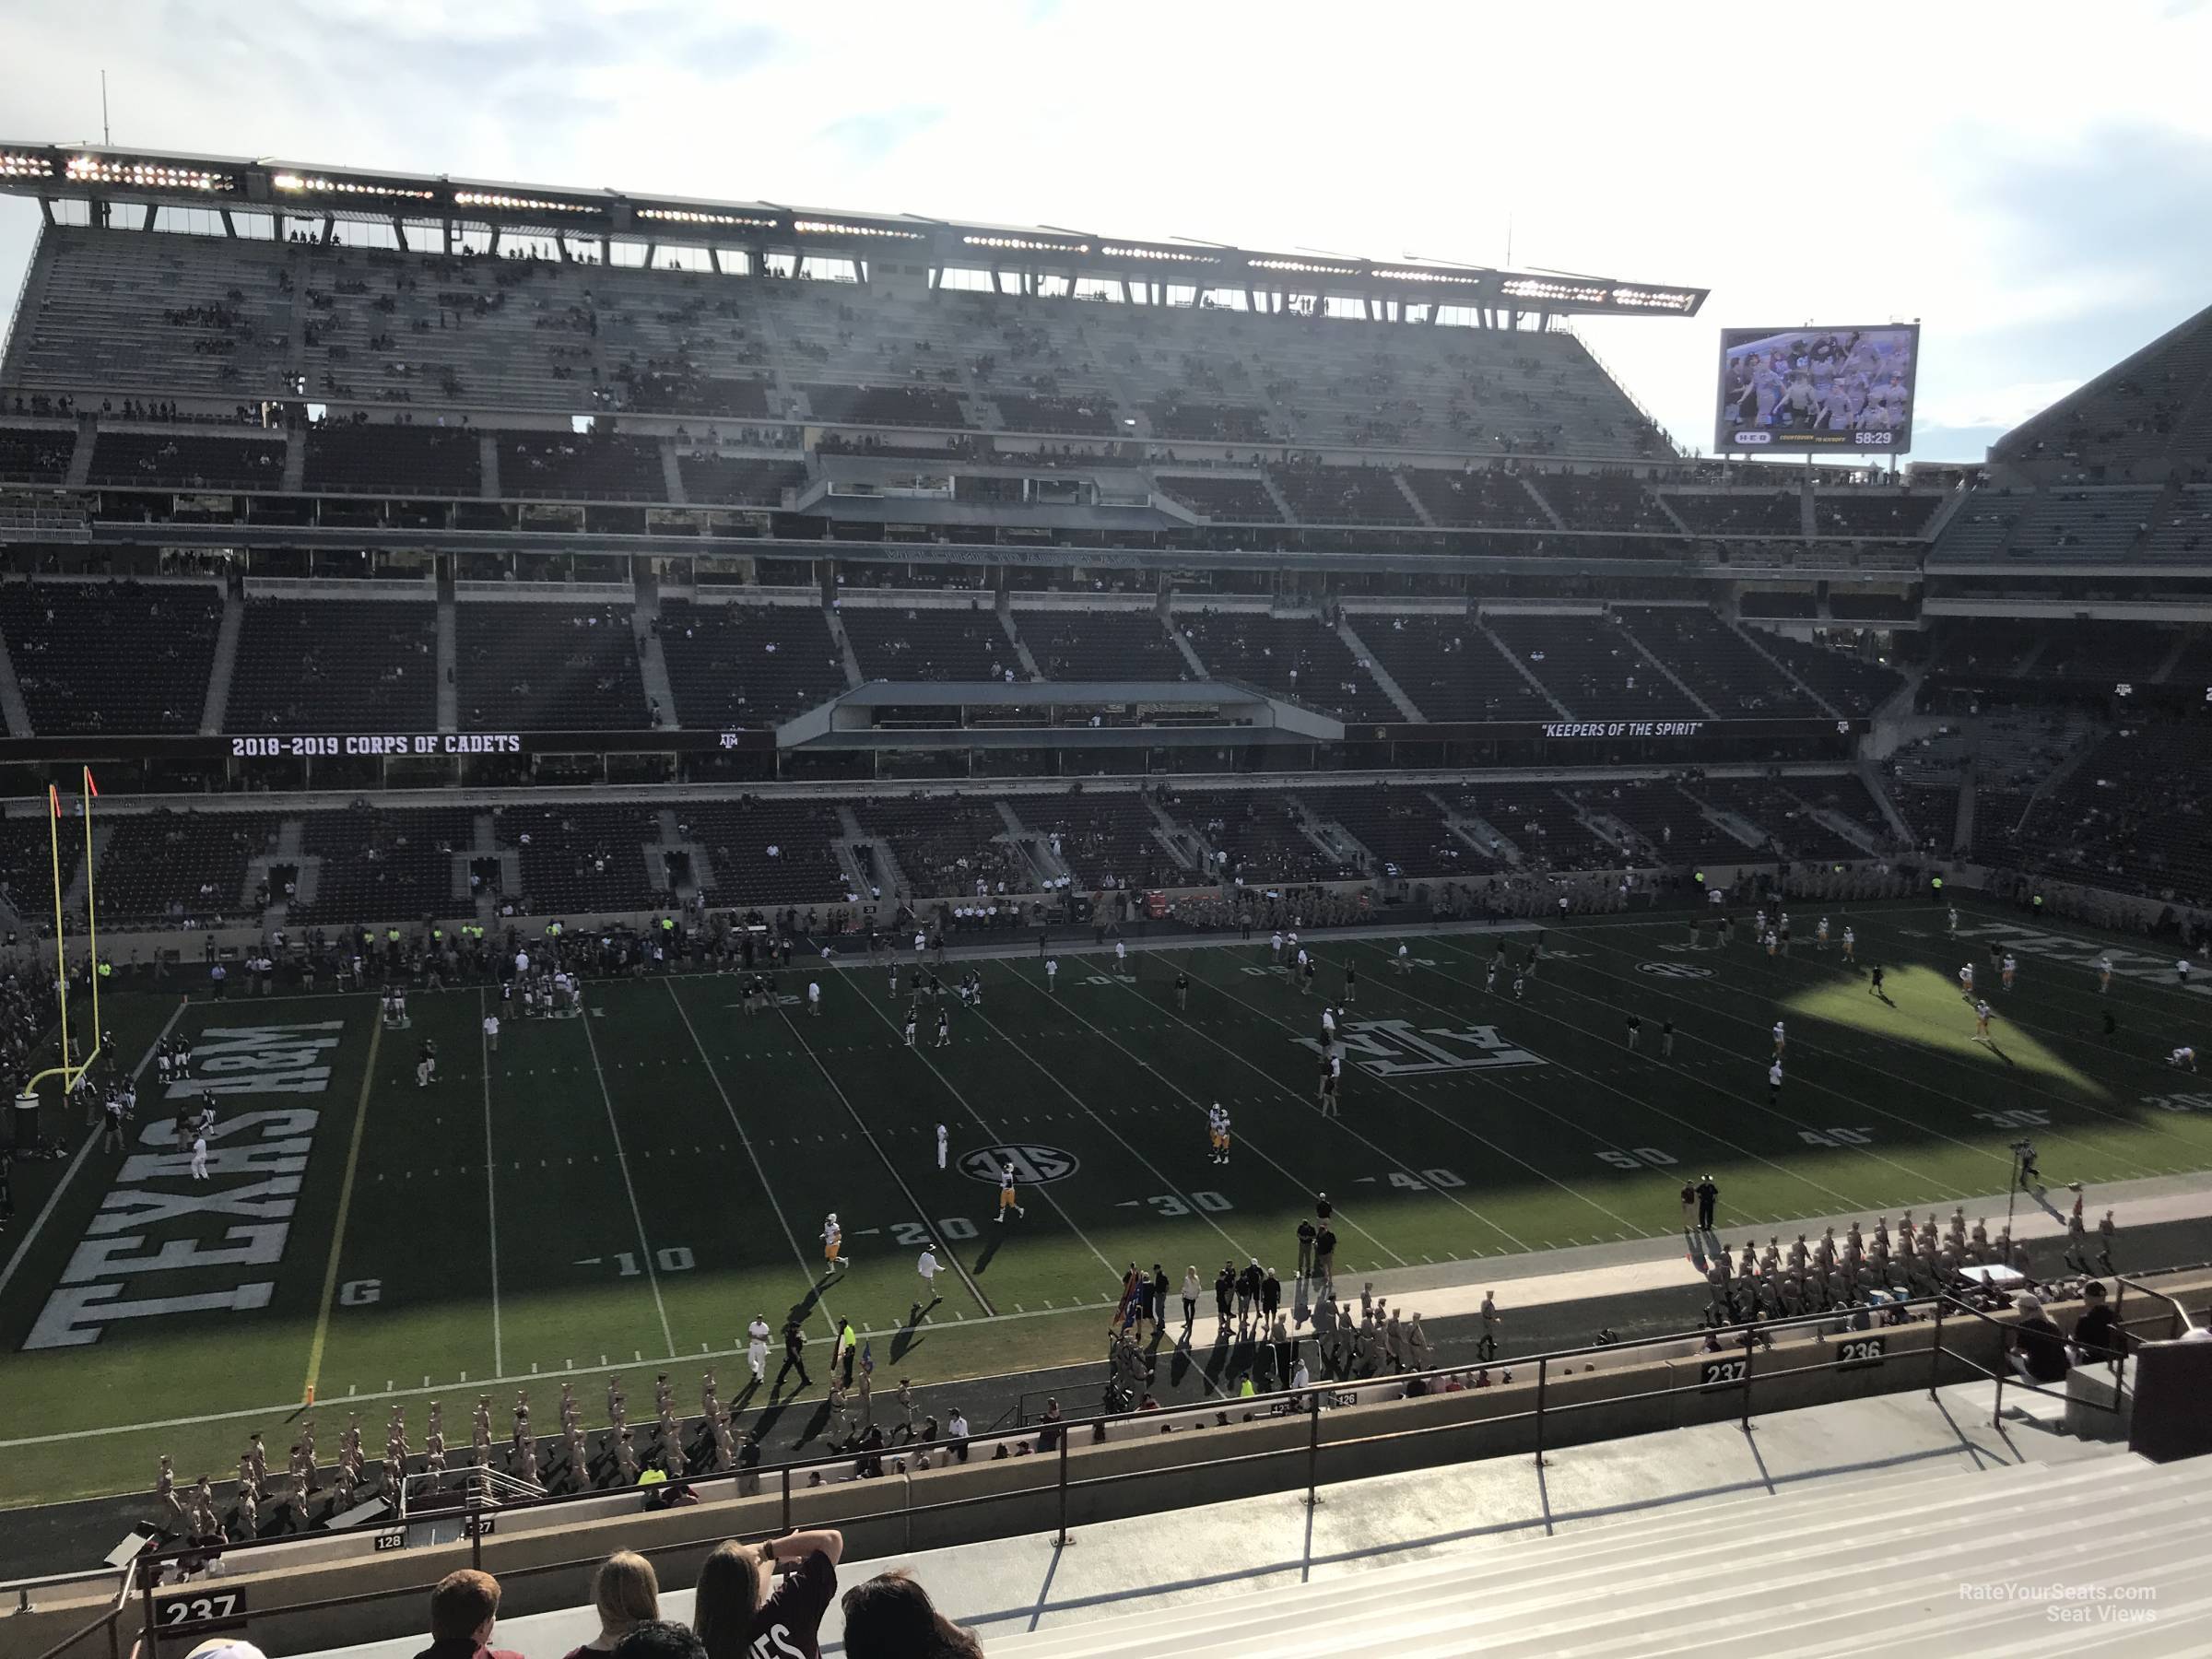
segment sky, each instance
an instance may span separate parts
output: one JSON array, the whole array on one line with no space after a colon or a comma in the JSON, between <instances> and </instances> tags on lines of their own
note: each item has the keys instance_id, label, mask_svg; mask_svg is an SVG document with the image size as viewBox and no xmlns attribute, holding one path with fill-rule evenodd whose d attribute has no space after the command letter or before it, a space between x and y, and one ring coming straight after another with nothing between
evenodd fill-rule
<instances>
[{"instance_id":1,"label":"sky","mask_svg":"<svg viewBox=\"0 0 2212 1659\"><path fill-rule=\"evenodd\" d=\"M2117 0L1753 7L1693 1L1246 6L1218 0L965 0L769 6L688 0L0 0L0 140L76 143L99 137L103 66L116 144L578 186L603 186L1370 255L1505 262L1556 270L1711 288L1696 319L1594 319L1583 335L1641 405L1689 451L1711 445L1720 327L1924 324L1916 459L1978 460L1997 435L2212 301L2212 0ZM36 204L0 197L0 282L11 311L37 229Z\"/></svg>"}]
</instances>

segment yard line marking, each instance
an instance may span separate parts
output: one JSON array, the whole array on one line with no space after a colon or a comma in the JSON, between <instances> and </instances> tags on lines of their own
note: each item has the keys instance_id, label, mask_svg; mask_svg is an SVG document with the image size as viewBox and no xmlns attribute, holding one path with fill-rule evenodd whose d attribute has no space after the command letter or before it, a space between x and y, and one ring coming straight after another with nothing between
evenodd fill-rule
<instances>
[{"instance_id":1,"label":"yard line marking","mask_svg":"<svg viewBox=\"0 0 2212 1659\"><path fill-rule=\"evenodd\" d=\"M496 1197L496 1162L493 1158L489 1037L488 1032L482 1035L484 1132L487 1156L487 1194L490 1251L490 1281L496 1374L504 1371L499 1272L499 1253ZM479 1020L488 1018L484 990L479 990Z\"/></svg>"},{"instance_id":2,"label":"yard line marking","mask_svg":"<svg viewBox=\"0 0 2212 1659\"><path fill-rule=\"evenodd\" d=\"M975 1120L975 1125L994 1141L1005 1141L1005 1135L1000 1135L982 1112L975 1112L975 1102L961 1093L958 1086L938 1068L938 1063L929 1057L929 1051L916 1046L916 1054L940 1084L945 1084L945 1088L951 1091L951 1097L960 1102L960 1110ZM1047 1185L1039 1185L1038 1195L1053 1207L1053 1213L1068 1223L1068 1231L1084 1241L1084 1248L1100 1260L1100 1267L1104 1267L1107 1278L1114 1278L1117 1282L1122 1276L1111 1261L1106 1261L1106 1253L1090 1242L1090 1234L1075 1225L1075 1219L1053 1194L1053 1190ZM891 1017L877 1006L875 997L861 997L868 1011L880 1019L891 1029L891 1035L898 1035L898 1027L891 1027ZM861 1115L853 1112L853 1122L861 1122ZM960 1259L953 1255L953 1265L960 1265ZM967 1272L963 1266L959 1276L967 1279ZM839 1090L839 1100L845 1097L845 1090ZM806 1038L801 1038L801 1046L806 1043ZM790 1022L790 1016L785 1016L785 1022ZM868 1128L863 1123L863 1133ZM1005 1210L1001 1210L1000 1217L1005 1217ZM874 1139L874 1135L869 1135L869 1139ZM900 1182L900 1185L905 1185L905 1182Z\"/></svg>"},{"instance_id":3,"label":"yard line marking","mask_svg":"<svg viewBox=\"0 0 2212 1659\"><path fill-rule=\"evenodd\" d=\"M1386 1077L1377 1079L1426 1112L1508 1160L1517 1164L1586 1204L1603 1210L1626 1226L1635 1225L1571 1187L1418 1099L1410 1090ZM1524 1251L1530 1247L1508 1230L1449 1191L1434 1189L1437 1194L1472 1216ZM1300 1035L1289 1022L1237 994L1224 982L1206 981L1221 994L1293 1035ZM1318 1107L1245 1056L1209 1037L1205 1040L1234 1054L1244 1065L1275 1083L1277 1088L1318 1114ZM1394 1169L1410 1176L1413 1172L1405 1161L1391 1155L1384 1147L1347 1126L1345 1131L1384 1158ZM1334 1117L1324 1121L1343 1124L1344 1119Z\"/></svg>"},{"instance_id":4,"label":"yard line marking","mask_svg":"<svg viewBox=\"0 0 2212 1659\"><path fill-rule=\"evenodd\" d=\"M1801 1077L1798 1081L1798 1088L1805 1088L1819 1095L1829 1095L1844 1106L1853 1106L1888 1119L1894 1124L1902 1124L1912 1130L1922 1130L1938 1139L1967 1152L1973 1152L1974 1157L1983 1157L2004 1164L2004 1155L1975 1145L1972 1141L1965 1141L1955 1135L1948 1135L1939 1128L1933 1128L1923 1119L1916 1119L1901 1112L1894 1112L1874 1103L1874 1097L1869 1093L1853 1093L1850 1090L1815 1077ZM1956 1097L1942 1094L1942 1090L1927 1084L1921 1084L1911 1077L1904 1077L1900 1075L1866 1060L1857 1060L1841 1050L1810 1041L1801 1041L1801 1053L1812 1053L1816 1055L1825 1055L1863 1069L1901 1084L1909 1084L1956 1104ZM1728 1011L1726 1006L1722 1006L1712 1002L1702 1002L1695 997L1687 997L1674 991L1665 991L1649 986L1641 986L1646 994L1663 998L1671 1002L1680 1002L1704 1013L1712 1013L1734 1024L1744 1024L1757 1030L1761 1020ZM1806 1128L1802 1118L1772 1106L1763 1106L1753 1093L1745 1093L1734 1084L1727 1084L1725 1089L1732 1099L1765 1115L1778 1119L1791 1128ZM1865 1146L1851 1148L1864 1156L1886 1165L1918 1182L1922 1179L1926 1179L1926 1171L1912 1163L1901 1163L1888 1155ZM1588 1002L1603 1008L1609 1008L1613 1006L1590 991L1579 991L1573 986L1553 979L1553 988L1563 995L1570 995L1583 1002ZM2111 1112L2101 1112L2086 1101L2080 1101L2071 1095L2053 1095L2050 1090L2038 1090L2033 1084L2015 1084L2015 1088L2020 1088L2050 1097L2071 1106L2083 1106L2100 1117L2111 1117ZM1544 1019L1551 1019L1555 1022L1584 1035L1594 1035L1588 1028L1556 1013L1539 1013L1535 1017ZM1714 1040L1684 1030L1679 1035L1687 1041L1696 1041L1730 1056L1730 1051ZM2039 1132L2052 1141L2072 1141L2079 1136L2079 1130L2075 1130L2071 1133L2053 1123L2052 1127ZM1601 967L1587 967L1583 971L1617 984L1628 984L1628 980L1618 973L1610 973ZM1841 1196L1834 1189L1812 1181L1812 1177L1798 1174L1796 1178L1816 1185L1820 1185L1820 1190L1834 1196ZM1464 984L1473 990L1473 980L1463 980L1452 972L1441 976L1452 984ZM1445 940L1438 940L1438 944L1449 951L1457 951L1464 956L1472 956L1469 952ZM1657 1060L1656 1064L1671 1071L1681 1071L1680 1067L1664 1060ZM1671 1115L1657 1106L1648 1106L1648 1111L1656 1111L1663 1115ZM1774 1168L1783 1168L1771 1163L1771 1159L1758 1159ZM1861 1207L1846 1201L1845 1207ZM1433 1002L1428 1006L1443 1006ZM1715 1137L1724 1140L1724 1144L1731 1144L1724 1137ZM1413 997L1416 1002L1423 997ZM1899 1041L1894 1037L1888 1041ZM1613 1090L1613 1093L1621 1093L1621 1090ZM1736 1150L1747 1150L1747 1148L1736 1148ZM1683 1122L1682 1118L1676 1122ZM1756 1151L1752 1157L1757 1157Z\"/></svg>"},{"instance_id":5,"label":"yard line marking","mask_svg":"<svg viewBox=\"0 0 2212 1659\"><path fill-rule=\"evenodd\" d=\"M1203 1112L1205 1108L1195 1096L1124 1044L1109 1031L1077 1013L1074 1016L1079 1022L1159 1080L1171 1092L1190 1103L1194 1110ZM1249 1150L1291 1182L1294 1187L1303 1188L1305 1183L1258 1147L1248 1135L1243 1144ZM1404 1258L1358 1223L1346 1217L1341 1218L1347 1227L1365 1237L1398 1265L1407 1265ZM1205 1040L1234 1054L1234 1050L1229 1050L1216 1040L1197 1032ZM1375 1151L1382 1153L1382 1149L1371 1143L1366 1143ZM1365 1139L1353 1132L1347 1131L1354 1134L1355 1138Z\"/></svg>"},{"instance_id":6,"label":"yard line marking","mask_svg":"<svg viewBox=\"0 0 2212 1659\"><path fill-rule=\"evenodd\" d=\"M1666 1119L1695 1135L1711 1139L1742 1156L1838 1200L1848 1210L1863 1206L1849 1196L1797 1169L1743 1146L1714 1131L1710 1125L1698 1123L1651 1100L1633 1095L1613 1084L1606 1083L1560 1060L1548 1061L1571 1077L1582 1077L1638 1109ZM1799 1121L1784 1111L1761 1105L1752 1095L1737 1093L1731 1088L1729 1097L1752 1109L1783 1121L1787 1126L1801 1127ZM1866 1147L1853 1147L1853 1150L1917 1179L1925 1173ZM1579 1036L1594 1037L1589 1029L1557 1013L1546 1014L1531 1007L1531 1016L1561 1026ZM1402 989L1396 994L1409 1000L1456 1017L1465 1012ZM1516 1089L1513 1096L1559 1122L1571 1123ZM1555 990L1594 1003L1599 999L1555 982L1549 982ZM1444 972L1439 976L1450 983L1474 989L1475 982ZM1682 1070L1664 1060L1653 1060L1654 1066L1666 1071ZM1630 1226L1636 1226L1608 1209L1605 1212ZM1445 948L1453 948L1447 941L1437 941Z\"/></svg>"},{"instance_id":7,"label":"yard line marking","mask_svg":"<svg viewBox=\"0 0 2212 1659\"><path fill-rule=\"evenodd\" d=\"M24 1261L60 1199L102 1133L97 1127L88 1134L61 1181L57 1183L0 1276L0 1291L4 1291ZM181 1000L129 1075L134 1082L150 1062L157 1047L167 1039L186 1005ZM65 1115L68 1105L65 1093L61 1099Z\"/></svg>"},{"instance_id":8,"label":"yard line marking","mask_svg":"<svg viewBox=\"0 0 2212 1659\"><path fill-rule=\"evenodd\" d=\"M815 1270L787 1219L773 1185L754 1149L749 1135L735 1112L733 1102L675 987L674 979L664 979L664 983L708 1070L708 1074L740 1139L740 1147L753 1165L780 1225L800 1265L803 1278L810 1287L815 1283ZM825 1292L819 1301L823 1318L833 1335L838 1326L830 1312Z\"/></svg>"},{"instance_id":9,"label":"yard line marking","mask_svg":"<svg viewBox=\"0 0 2212 1659\"><path fill-rule=\"evenodd\" d=\"M1238 1253L1251 1253L1223 1227L1135 1146L1109 1124L1052 1069L1044 1065L1028 1046L1014 1041L1013 1048L1074 1103L1124 1147L1154 1178L1161 1182L1193 1215L1202 1218ZM979 1009L975 1017L990 1030L1005 1038L1005 1030Z\"/></svg>"},{"instance_id":10,"label":"yard line marking","mask_svg":"<svg viewBox=\"0 0 2212 1659\"><path fill-rule=\"evenodd\" d=\"M1963 1054L1956 1054L1896 1032L1866 1030L1863 1033L1889 1049L1911 1049L1906 1061L1935 1062L1987 1080L1985 1069ZM1892 1071L1873 1060L1863 1059L1831 1044L1807 1040L1802 1045L1802 1052L1827 1056L1937 1097L1955 1106L1960 1100L1926 1081ZM2011 1083L2018 1093L2037 1095L2130 1128L2141 1126L2124 1112L2105 1110L2086 1099L2015 1077ZM1729 1022L1758 1029L1762 1020L1732 1012L1728 1006L1662 989L1652 989L1649 994L1713 1014ZM1860 1100L1841 1087L1813 1078L1806 1086L1847 1104L1865 1105L1884 1116L1915 1128L1925 1127L1922 1123ZM2054 1053L2061 1042L2076 1048L2090 1048L2088 1043L2049 1027L2016 1021L2026 1034L2049 1043ZM1785 976L1780 969L1767 969L1753 961L1752 971L1784 987L1772 992L1781 1006L1788 1006L1784 997L1812 982ZM2088 1139L2093 1132L2088 1126L2053 1124L2041 1131L2046 1143ZM1999 1155L1936 1129L1936 1137L2000 1162ZM1617 984L1631 983L1623 976L1594 966L1587 971ZM1592 1001L1600 1000L1590 994L1561 985L1566 994ZM1799 959L1817 969L1827 965L1818 958ZM2172 1135L2176 1132L2163 1125L2153 1125L2154 1133ZM1839 962L1829 976L1832 979L1846 971ZM1710 1038L1692 1038L1714 1047L1722 1046ZM1633 954L1614 949L1617 956ZM1813 1015L1808 1018L1818 1020L1827 1017ZM2091 1048L2093 1053L2109 1052Z\"/></svg>"},{"instance_id":11,"label":"yard line marking","mask_svg":"<svg viewBox=\"0 0 2212 1659\"><path fill-rule=\"evenodd\" d=\"M371 1041L357 1097L357 1111L329 1248L318 1318L311 1345L305 1381L306 1393L311 1396L317 1382L336 1292L340 1256L364 1133L368 1101L376 1078L376 1064L382 1027L381 1019L371 1026Z\"/></svg>"},{"instance_id":12,"label":"yard line marking","mask_svg":"<svg viewBox=\"0 0 2212 1659\"><path fill-rule=\"evenodd\" d=\"M653 1259L610 1097L591 1030L591 1021L587 1018L582 1023L614 1142L618 1160L635 1222L640 1247L669 1351L675 1353L675 1346Z\"/></svg>"}]
</instances>

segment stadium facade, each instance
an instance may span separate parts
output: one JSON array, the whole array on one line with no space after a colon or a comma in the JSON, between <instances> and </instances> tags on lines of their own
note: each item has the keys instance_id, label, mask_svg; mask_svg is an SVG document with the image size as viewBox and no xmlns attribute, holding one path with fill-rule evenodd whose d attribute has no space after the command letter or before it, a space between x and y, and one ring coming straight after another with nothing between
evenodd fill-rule
<instances>
[{"instance_id":1,"label":"stadium facade","mask_svg":"<svg viewBox=\"0 0 2212 1659\"><path fill-rule=\"evenodd\" d=\"M1219 880L1541 878L1568 868L1949 857L2089 876L2175 901L2204 896L2205 849L2162 842L2144 871L2095 870L2073 780L2170 779L2212 677L2201 553L2206 326L2199 317L1997 445L1988 475L1730 465L1684 456L1573 333L1581 315L1694 316L1701 288L732 201L702 201L227 158L0 145L0 187L38 200L44 221L0 367L0 535L30 582L0 588L2 763L24 796L61 760L97 762L117 794L679 785L815 799L825 875L792 900L886 890L841 794L1008 796L1017 887L1202 886ZM1166 788L1237 788L1304 777L1295 831L1264 857L1233 856L1213 811L1162 803ZM1078 783L1145 813L1071 868ZM382 819L331 832L349 852L451 837ZM600 896L611 907L677 894L652 856ZM1993 703L2034 713L1960 735L1929 719ZM243 900L227 859L211 883L233 920L270 863L255 845Z\"/></svg>"}]
</instances>

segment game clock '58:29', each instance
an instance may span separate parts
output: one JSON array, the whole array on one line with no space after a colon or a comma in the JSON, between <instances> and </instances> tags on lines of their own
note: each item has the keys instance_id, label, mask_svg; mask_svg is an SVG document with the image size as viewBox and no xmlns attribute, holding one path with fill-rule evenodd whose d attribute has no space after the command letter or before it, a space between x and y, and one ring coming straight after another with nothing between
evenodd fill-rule
<instances>
[{"instance_id":1,"label":"game clock '58:29'","mask_svg":"<svg viewBox=\"0 0 2212 1659\"><path fill-rule=\"evenodd\" d=\"M516 734L451 733L418 735L370 734L236 736L230 739L232 759L423 756L519 755L524 752L523 739Z\"/></svg>"}]
</instances>

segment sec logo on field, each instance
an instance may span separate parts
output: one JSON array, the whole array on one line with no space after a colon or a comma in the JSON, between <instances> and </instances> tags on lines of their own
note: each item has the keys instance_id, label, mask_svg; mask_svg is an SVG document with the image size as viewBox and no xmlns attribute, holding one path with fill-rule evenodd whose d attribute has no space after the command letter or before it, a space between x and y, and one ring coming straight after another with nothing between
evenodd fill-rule
<instances>
[{"instance_id":1,"label":"sec logo on field","mask_svg":"<svg viewBox=\"0 0 2212 1659\"><path fill-rule=\"evenodd\" d=\"M1714 971L1711 968L1688 963L1651 960L1637 963L1637 971L1656 977L1689 980L1700 980L1713 977Z\"/></svg>"},{"instance_id":2,"label":"sec logo on field","mask_svg":"<svg viewBox=\"0 0 2212 1659\"><path fill-rule=\"evenodd\" d=\"M1079 1166L1076 1155L1055 1147L1034 1144L985 1147L961 1155L958 1166L961 1173L985 1183L997 1184L1005 1163L1011 1162L1017 1182L1023 1186L1047 1183L1074 1174Z\"/></svg>"}]
</instances>

